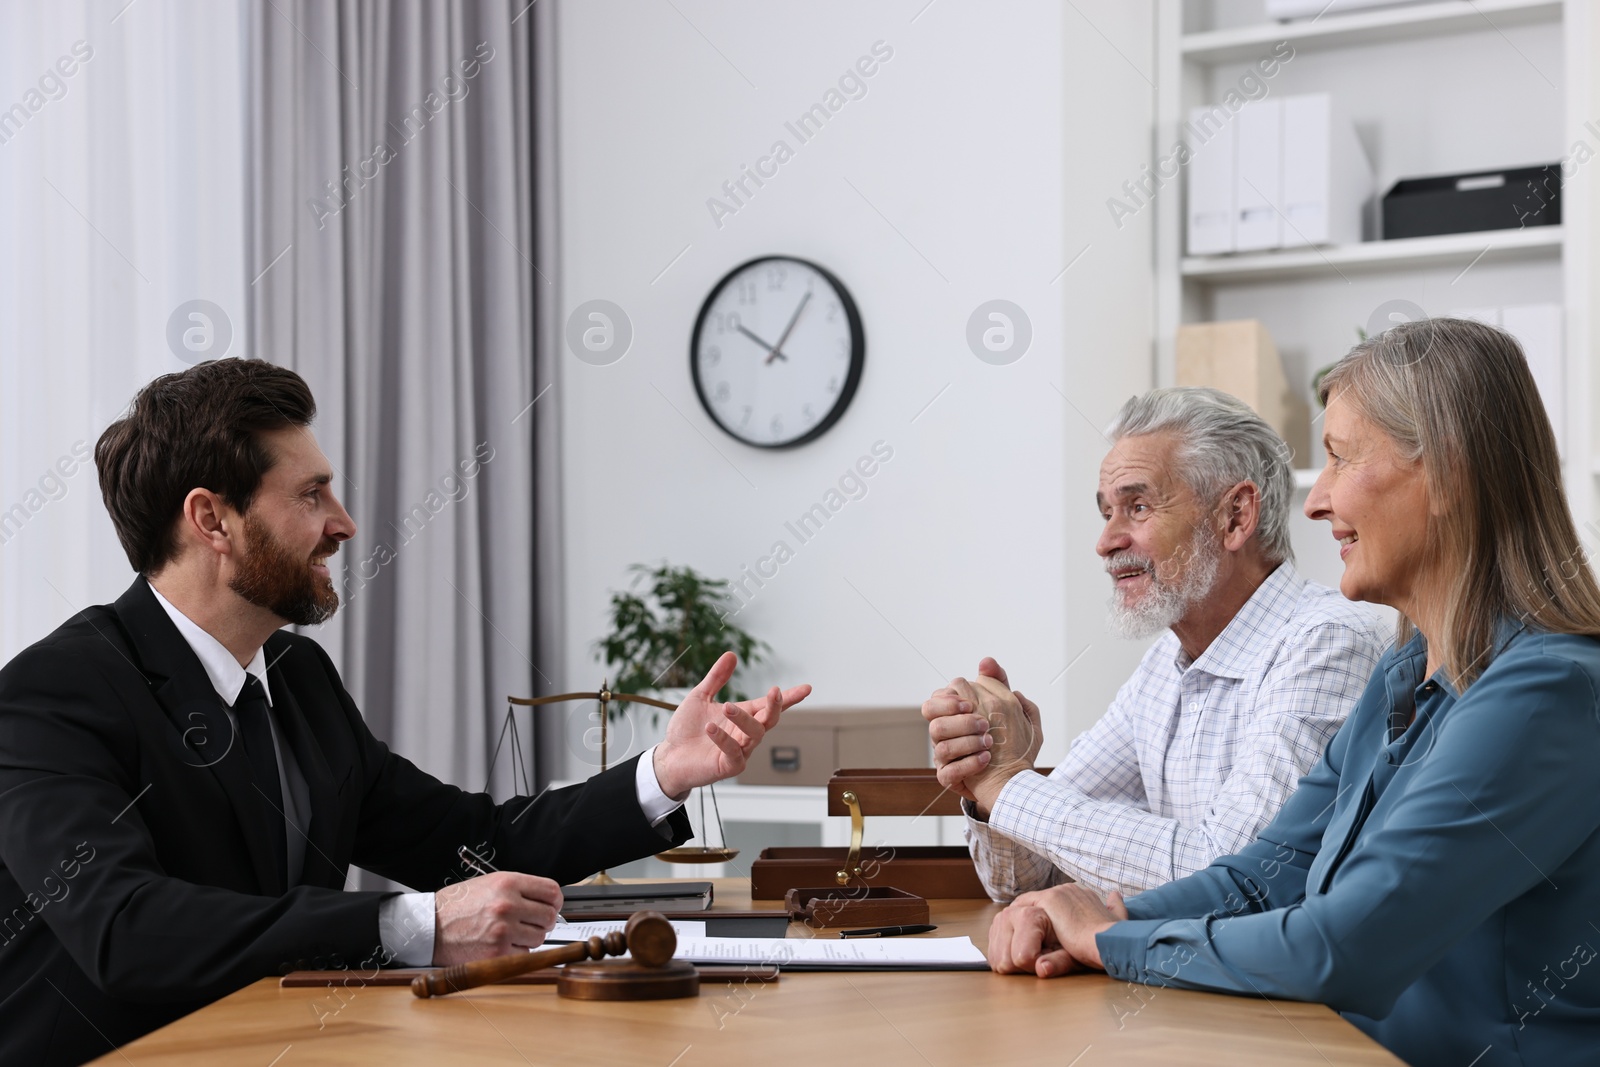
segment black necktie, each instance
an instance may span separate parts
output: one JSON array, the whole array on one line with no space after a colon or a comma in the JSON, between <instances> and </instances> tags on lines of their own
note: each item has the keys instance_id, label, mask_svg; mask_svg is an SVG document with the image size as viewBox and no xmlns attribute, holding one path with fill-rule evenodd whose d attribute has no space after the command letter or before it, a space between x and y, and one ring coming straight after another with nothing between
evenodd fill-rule
<instances>
[{"instance_id":1,"label":"black necktie","mask_svg":"<svg viewBox=\"0 0 1600 1067\"><path fill-rule=\"evenodd\" d=\"M287 821L283 806L278 763L269 720L269 709L262 686L254 676L249 674L233 709L239 724L247 760L256 786L264 796L263 807L267 809L267 828L277 868L280 887L287 888Z\"/></svg>"}]
</instances>

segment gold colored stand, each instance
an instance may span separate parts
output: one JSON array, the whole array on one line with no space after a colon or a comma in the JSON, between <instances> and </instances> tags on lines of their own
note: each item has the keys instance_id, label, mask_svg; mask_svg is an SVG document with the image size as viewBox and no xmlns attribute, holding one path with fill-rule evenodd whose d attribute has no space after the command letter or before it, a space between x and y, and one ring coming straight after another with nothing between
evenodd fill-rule
<instances>
[{"instance_id":1,"label":"gold colored stand","mask_svg":"<svg viewBox=\"0 0 1600 1067\"><path fill-rule=\"evenodd\" d=\"M600 688L594 692L575 692L532 698L508 697L507 725L513 738L514 754L520 751L516 736L516 729L511 706L537 707L575 700L598 700L600 707L600 735L601 773L608 769L608 703L641 703L673 712L677 706L661 700L640 695L615 693L609 690L608 681L603 679ZM598 885L616 884L606 871L602 870L583 884ZM491 760L491 768L499 750L499 742ZM527 772L524 766L523 775L526 784ZM670 862L690 862L683 859ZM507 731L502 729L502 740Z\"/></svg>"},{"instance_id":2,"label":"gold colored stand","mask_svg":"<svg viewBox=\"0 0 1600 1067\"><path fill-rule=\"evenodd\" d=\"M727 847L727 838L713 784L700 789L700 824L702 841L709 841L705 812L705 797L708 790L711 796L722 846L716 847L705 844L698 846L681 846L655 854L657 858L667 863L690 864L702 864L726 862L737 856L740 850Z\"/></svg>"},{"instance_id":3,"label":"gold colored stand","mask_svg":"<svg viewBox=\"0 0 1600 1067\"><path fill-rule=\"evenodd\" d=\"M843 869L836 872L835 879L838 885L843 886L848 885L852 877L859 877L863 874L860 858L864 832L864 819L858 796L853 790L845 790L842 795L842 800L849 809L851 820L851 839Z\"/></svg>"}]
</instances>

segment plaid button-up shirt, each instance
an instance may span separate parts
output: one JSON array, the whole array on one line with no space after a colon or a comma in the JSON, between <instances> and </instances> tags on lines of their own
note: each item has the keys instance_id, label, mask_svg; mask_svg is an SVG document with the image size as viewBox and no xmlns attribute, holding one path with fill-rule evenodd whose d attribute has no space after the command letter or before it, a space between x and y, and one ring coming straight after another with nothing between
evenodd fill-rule
<instances>
[{"instance_id":1,"label":"plaid button-up shirt","mask_svg":"<svg viewBox=\"0 0 1600 1067\"><path fill-rule=\"evenodd\" d=\"M1306 580L1287 561L1268 576L1212 644L1191 663L1170 630L1154 643L1101 720L1075 740L1065 760L1047 777L1025 771L1003 788L986 824L969 815L967 837L977 868L992 896L999 901L1072 879L1103 893L1115 889L1129 895L1186 876L1250 843L1294 790L1346 717L1391 641L1371 611L1347 601L1336 591Z\"/></svg>"}]
</instances>

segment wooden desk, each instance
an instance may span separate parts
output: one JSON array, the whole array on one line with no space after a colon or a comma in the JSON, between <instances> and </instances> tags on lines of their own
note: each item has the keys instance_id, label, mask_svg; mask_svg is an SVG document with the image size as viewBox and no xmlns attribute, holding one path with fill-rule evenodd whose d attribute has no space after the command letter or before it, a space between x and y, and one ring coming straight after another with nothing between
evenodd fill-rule
<instances>
[{"instance_id":1,"label":"wooden desk","mask_svg":"<svg viewBox=\"0 0 1600 1067\"><path fill-rule=\"evenodd\" d=\"M764 1064L967 1065L981 1063L1072 1065L1190 1065L1397 1064L1401 1063L1329 1009L1316 1005L1132 986L1095 973L1050 980L969 972L785 974L777 984L741 986L705 984L698 999L629 1003L585 1002L559 999L553 986L492 986L433 1000L418 1000L406 988L280 989L276 980L262 980L94 1062L111 1066L236 1064L240 1067L377 1064L387 1066L456 1064L681 1067ZM966 900L932 902L938 936L970 935L982 947L997 904ZM718 907L750 907L747 880L727 878L716 883ZM792 924L789 936L838 936Z\"/></svg>"}]
</instances>

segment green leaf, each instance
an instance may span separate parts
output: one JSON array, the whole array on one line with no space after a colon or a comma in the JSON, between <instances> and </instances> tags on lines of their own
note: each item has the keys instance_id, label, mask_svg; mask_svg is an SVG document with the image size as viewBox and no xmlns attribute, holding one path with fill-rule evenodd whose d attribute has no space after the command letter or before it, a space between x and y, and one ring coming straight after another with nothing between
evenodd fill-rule
<instances>
[{"instance_id":1,"label":"green leaf","mask_svg":"<svg viewBox=\"0 0 1600 1067\"><path fill-rule=\"evenodd\" d=\"M610 670L614 692L647 694L664 689L689 687L698 683L725 649L731 648L739 655L740 667L735 676L767 659L771 647L727 620L736 607L729 580L708 578L688 567L674 567L664 562L657 566L631 565L630 591L610 594L610 634L596 641L593 648ZM748 699L731 681L717 696L722 700Z\"/></svg>"}]
</instances>

